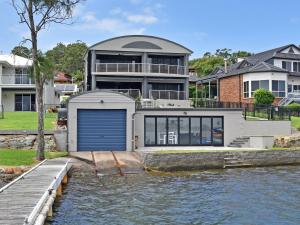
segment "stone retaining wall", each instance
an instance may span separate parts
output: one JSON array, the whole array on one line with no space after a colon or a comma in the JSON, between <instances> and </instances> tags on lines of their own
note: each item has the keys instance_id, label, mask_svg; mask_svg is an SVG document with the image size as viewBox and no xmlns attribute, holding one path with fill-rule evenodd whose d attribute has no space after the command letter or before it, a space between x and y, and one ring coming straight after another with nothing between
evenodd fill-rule
<instances>
[{"instance_id":1,"label":"stone retaining wall","mask_svg":"<svg viewBox=\"0 0 300 225\"><path fill-rule=\"evenodd\" d=\"M37 135L36 131L0 131L0 149L17 149L24 150L37 149ZM67 140L66 133L68 133L64 130L58 130L60 131L45 132L45 150L50 151L58 150L59 151L63 151L67 150Z\"/></svg>"},{"instance_id":2,"label":"stone retaining wall","mask_svg":"<svg viewBox=\"0 0 300 225\"><path fill-rule=\"evenodd\" d=\"M251 150L247 151L233 151L227 152L223 151L217 152L206 152L184 153L161 154L157 153L140 153L144 166L152 170L167 171L201 170L204 169L222 169L226 163L224 158L230 157L235 158L240 162L248 166L267 166L290 165L300 164L300 150L264 150L258 151Z\"/></svg>"}]
</instances>

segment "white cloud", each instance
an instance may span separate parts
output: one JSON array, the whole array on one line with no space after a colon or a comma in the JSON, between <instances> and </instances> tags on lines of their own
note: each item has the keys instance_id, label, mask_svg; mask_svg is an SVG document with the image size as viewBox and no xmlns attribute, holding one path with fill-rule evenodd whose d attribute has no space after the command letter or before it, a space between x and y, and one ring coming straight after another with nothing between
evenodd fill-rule
<instances>
[{"instance_id":1,"label":"white cloud","mask_svg":"<svg viewBox=\"0 0 300 225\"><path fill-rule=\"evenodd\" d=\"M158 20L158 18L152 15L146 15L140 14L130 15L130 14L126 16L127 20L130 22L137 23L148 24L152 24L157 22Z\"/></svg>"}]
</instances>

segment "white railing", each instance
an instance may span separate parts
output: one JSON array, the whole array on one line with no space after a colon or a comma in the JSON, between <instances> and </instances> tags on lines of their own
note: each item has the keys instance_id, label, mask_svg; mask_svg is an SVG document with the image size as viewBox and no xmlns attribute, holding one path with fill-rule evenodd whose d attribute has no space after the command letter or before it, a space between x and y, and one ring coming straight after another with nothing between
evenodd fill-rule
<instances>
[{"instance_id":1,"label":"white railing","mask_svg":"<svg viewBox=\"0 0 300 225\"><path fill-rule=\"evenodd\" d=\"M178 100L185 100L186 98L186 92L184 91L165 90L164 90L150 90L149 93L149 97L152 99L161 99Z\"/></svg>"},{"instance_id":2,"label":"white railing","mask_svg":"<svg viewBox=\"0 0 300 225\"><path fill-rule=\"evenodd\" d=\"M107 91L116 92L121 93L136 99L136 98L140 98L141 97L141 93L139 89L98 89L96 90Z\"/></svg>"},{"instance_id":3,"label":"white railing","mask_svg":"<svg viewBox=\"0 0 300 225\"><path fill-rule=\"evenodd\" d=\"M34 79L29 76L30 75L24 74L11 74L9 75L0 75L0 84L18 84L23 85L27 84L32 85L30 84L35 84Z\"/></svg>"},{"instance_id":4,"label":"white railing","mask_svg":"<svg viewBox=\"0 0 300 225\"><path fill-rule=\"evenodd\" d=\"M186 67L184 66L175 65L159 64L139 63L96 63L96 72L103 73L109 73L113 72L120 73L150 73L169 74L175 74L186 75Z\"/></svg>"},{"instance_id":5,"label":"white railing","mask_svg":"<svg viewBox=\"0 0 300 225\"><path fill-rule=\"evenodd\" d=\"M294 92L289 92L286 97L282 98L279 102L278 105L281 106L290 104L292 101L296 100L300 100L300 91L292 91Z\"/></svg>"}]
</instances>

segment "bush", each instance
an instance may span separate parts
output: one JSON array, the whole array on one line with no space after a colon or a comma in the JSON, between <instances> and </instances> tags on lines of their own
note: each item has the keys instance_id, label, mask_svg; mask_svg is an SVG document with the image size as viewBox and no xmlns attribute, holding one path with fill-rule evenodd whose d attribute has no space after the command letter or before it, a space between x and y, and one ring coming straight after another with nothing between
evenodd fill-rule
<instances>
[{"instance_id":1,"label":"bush","mask_svg":"<svg viewBox=\"0 0 300 225\"><path fill-rule=\"evenodd\" d=\"M293 103L287 106L284 107L288 109L289 109L289 110L297 112L300 111L300 104L296 103Z\"/></svg>"},{"instance_id":2,"label":"bush","mask_svg":"<svg viewBox=\"0 0 300 225\"><path fill-rule=\"evenodd\" d=\"M273 102L275 98L273 94L269 90L261 89L257 89L254 93L254 104L257 105L271 105Z\"/></svg>"},{"instance_id":3,"label":"bush","mask_svg":"<svg viewBox=\"0 0 300 225\"><path fill-rule=\"evenodd\" d=\"M203 94L204 92L205 94L206 88L202 89L199 88L197 89L198 95L196 93L196 86L189 86L189 98L196 98L197 95L199 99L200 98L201 98Z\"/></svg>"}]
</instances>

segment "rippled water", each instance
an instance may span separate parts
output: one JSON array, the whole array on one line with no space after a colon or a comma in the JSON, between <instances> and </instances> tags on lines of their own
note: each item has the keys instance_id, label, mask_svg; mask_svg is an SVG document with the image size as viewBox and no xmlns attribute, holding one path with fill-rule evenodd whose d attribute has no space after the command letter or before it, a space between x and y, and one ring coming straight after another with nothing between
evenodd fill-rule
<instances>
[{"instance_id":1,"label":"rippled water","mask_svg":"<svg viewBox=\"0 0 300 225\"><path fill-rule=\"evenodd\" d=\"M192 174L175 174L170 176L136 175L124 177L115 177L111 179L98 179L91 175L85 176L74 174L69 183L61 200L56 203L54 217L47 224L80 224L84 225L97 224L204 224L265 224L269 225L284 224L300 224L300 167L274 167L268 168L230 169L226 170L200 172Z\"/></svg>"}]
</instances>

